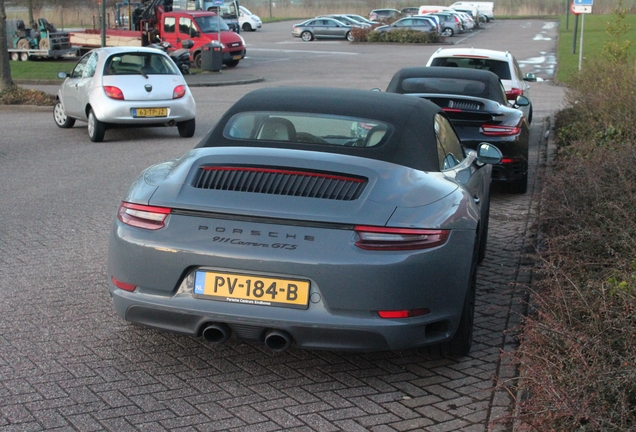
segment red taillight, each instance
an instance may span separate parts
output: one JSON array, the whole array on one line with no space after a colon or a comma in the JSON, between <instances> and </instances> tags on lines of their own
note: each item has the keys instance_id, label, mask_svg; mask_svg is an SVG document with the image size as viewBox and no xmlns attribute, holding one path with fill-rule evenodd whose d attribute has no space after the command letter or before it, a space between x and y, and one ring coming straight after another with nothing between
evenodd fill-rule
<instances>
[{"instance_id":1,"label":"red taillight","mask_svg":"<svg viewBox=\"0 0 636 432\"><path fill-rule=\"evenodd\" d=\"M514 164L521 163L521 159L519 158L502 158L501 163L502 164Z\"/></svg>"},{"instance_id":2,"label":"red taillight","mask_svg":"<svg viewBox=\"0 0 636 432\"><path fill-rule=\"evenodd\" d=\"M424 309L402 310L396 310L378 311L378 315L382 318L387 319L394 319L415 317L429 314L431 312L425 308Z\"/></svg>"},{"instance_id":3,"label":"red taillight","mask_svg":"<svg viewBox=\"0 0 636 432\"><path fill-rule=\"evenodd\" d=\"M109 98L120 100L124 100L124 96L122 91L117 87L113 86L104 86L104 90L106 94Z\"/></svg>"},{"instance_id":4,"label":"red taillight","mask_svg":"<svg viewBox=\"0 0 636 432\"><path fill-rule=\"evenodd\" d=\"M136 289L136 285L130 284L120 281L113 276L114 277L111 277L112 282L116 287L126 291L132 292Z\"/></svg>"},{"instance_id":5,"label":"red taillight","mask_svg":"<svg viewBox=\"0 0 636 432\"><path fill-rule=\"evenodd\" d=\"M523 95L523 93L522 89L516 88L512 88L511 90L507 91L506 90L507 99L510 100L516 100L517 97Z\"/></svg>"},{"instance_id":6,"label":"red taillight","mask_svg":"<svg viewBox=\"0 0 636 432\"><path fill-rule=\"evenodd\" d=\"M179 85L175 87L173 91L173 99L178 99L183 97L186 93L186 87L183 85Z\"/></svg>"},{"instance_id":7,"label":"red taillight","mask_svg":"<svg viewBox=\"0 0 636 432\"><path fill-rule=\"evenodd\" d=\"M520 128L518 127L509 126L491 125L485 124L481 126L480 131L483 135L490 136L512 136L516 135L520 133Z\"/></svg>"},{"instance_id":8,"label":"red taillight","mask_svg":"<svg viewBox=\"0 0 636 432\"><path fill-rule=\"evenodd\" d=\"M443 245L447 240L450 234L449 230L410 229L406 228L392 228L368 226L355 226L355 230L359 237L355 244L359 248L367 250L376 250L391 251L408 250L427 249Z\"/></svg>"},{"instance_id":9,"label":"red taillight","mask_svg":"<svg viewBox=\"0 0 636 432\"><path fill-rule=\"evenodd\" d=\"M165 225L165 221L172 210L168 208L149 206L123 202L118 211L118 219L123 223L128 225L151 230L155 230L163 228Z\"/></svg>"}]
</instances>

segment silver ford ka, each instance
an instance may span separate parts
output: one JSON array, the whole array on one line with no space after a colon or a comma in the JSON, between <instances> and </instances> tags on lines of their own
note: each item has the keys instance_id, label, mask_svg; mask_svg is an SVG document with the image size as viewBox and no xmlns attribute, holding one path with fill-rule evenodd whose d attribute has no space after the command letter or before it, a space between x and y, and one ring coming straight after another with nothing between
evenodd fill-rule
<instances>
[{"instance_id":1,"label":"silver ford ka","mask_svg":"<svg viewBox=\"0 0 636 432\"><path fill-rule=\"evenodd\" d=\"M253 340L279 352L289 348L368 351L397 350L434 344L450 355L467 355L472 339L477 264L484 257L488 227L491 165L500 161L502 152L485 142L473 150L464 148L442 108L424 99L371 91L308 87L304 88L266 88L249 93L234 104L196 147L178 159L148 167L133 183L119 207L110 237L108 268L110 290L117 314L129 322L203 338L216 345L231 339ZM358 124L375 125L362 134Z\"/></svg>"},{"instance_id":2,"label":"silver ford ka","mask_svg":"<svg viewBox=\"0 0 636 432\"><path fill-rule=\"evenodd\" d=\"M196 105L193 97L182 74L168 55L158 49L141 47L105 47L92 50L80 59L70 74L61 71L57 77L65 79L59 90L52 117L59 128L71 128L77 120L87 122L89 138L95 142L102 142L107 129L117 127L176 126L181 137L192 137L195 132Z\"/></svg>"}]
</instances>

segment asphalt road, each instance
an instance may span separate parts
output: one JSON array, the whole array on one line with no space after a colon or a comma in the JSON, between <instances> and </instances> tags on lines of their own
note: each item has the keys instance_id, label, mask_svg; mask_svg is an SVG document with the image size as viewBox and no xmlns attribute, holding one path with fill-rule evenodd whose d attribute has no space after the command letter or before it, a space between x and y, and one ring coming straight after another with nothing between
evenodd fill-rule
<instances>
[{"instance_id":1,"label":"asphalt road","mask_svg":"<svg viewBox=\"0 0 636 432\"><path fill-rule=\"evenodd\" d=\"M303 42L291 36L291 22L267 24L260 31L244 34L249 56L236 68L221 73L258 75L265 79L257 84L193 88L198 110L196 137L180 139L175 128L108 130L104 143L91 143L84 123L67 130L56 128L50 110L0 107L0 194L2 205L0 213L0 431L202 431L223 430L247 432L285 430L310 431L468 431L511 430L506 418L514 407L509 393L497 384L514 380L516 372L500 354L515 347L514 328L524 310L525 287L531 282L532 261L528 258L541 175L547 160L547 138L550 115L560 108L564 90L551 82L555 71L556 23L534 19L529 21L495 21L484 30L450 38L457 45L513 51L525 72L533 72L544 81L531 85L535 113L532 130L530 187L525 195L511 195L495 188L492 201L488 254L479 269L475 344L470 356L458 359L438 358L420 350L372 353L351 353L291 350L274 354L262 345L235 341L214 347L204 340L128 325L115 315L107 290L106 258L107 236L119 202L132 180L148 165L178 156L194 146L232 103L242 95L258 87L304 85L384 89L395 71L401 67L424 64L438 46L363 44L334 41ZM55 86L35 86L54 93Z\"/></svg>"}]
</instances>

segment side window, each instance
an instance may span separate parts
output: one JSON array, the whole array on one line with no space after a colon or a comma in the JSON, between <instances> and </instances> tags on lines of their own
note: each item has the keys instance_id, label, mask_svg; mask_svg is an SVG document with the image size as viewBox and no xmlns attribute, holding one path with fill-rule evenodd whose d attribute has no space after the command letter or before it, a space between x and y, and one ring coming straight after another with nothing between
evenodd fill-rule
<instances>
[{"instance_id":1,"label":"side window","mask_svg":"<svg viewBox=\"0 0 636 432\"><path fill-rule=\"evenodd\" d=\"M176 22L176 18L174 17L165 17L164 20L164 33L175 33Z\"/></svg>"},{"instance_id":2,"label":"side window","mask_svg":"<svg viewBox=\"0 0 636 432\"><path fill-rule=\"evenodd\" d=\"M79 78L83 76L83 73L89 60L93 53L89 53L80 59L80 60L76 65L73 70L70 76L72 78Z\"/></svg>"},{"instance_id":3,"label":"side window","mask_svg":"<svg viewBox=\"0 0 636 432\"><path fill-rule=\"evenodd\" d=\"M435 119L435 131L437 142L439 164L440 170L445 170L453 168L464 160L465 154L463 147L460 141L450 123L446 118L438 114Z\"/></svg>"},{"instance_id":4,"label":"side window","mask_svg":"<svg viewBox=\"0 0 636 432\"><path fill-rule=\"evenodd\" d=\"M190 31L192 24L190 19L188 18L180 17L179 20L179 32L183 34L188 34L186 35L190 36Z\"/></svg>"},{"instance_id":5,"label":"side window","mask_svg":"<svg viewBox=\"0 0 636 432\"><path fill-rule=\"evenodd\" d=\"M84 70L83 77L86 78L93 77L95 73L97 65L98 57L97 53L93 53L93 54L89 59L86 64L86 66Z\"/></svg>"}]
</instances>

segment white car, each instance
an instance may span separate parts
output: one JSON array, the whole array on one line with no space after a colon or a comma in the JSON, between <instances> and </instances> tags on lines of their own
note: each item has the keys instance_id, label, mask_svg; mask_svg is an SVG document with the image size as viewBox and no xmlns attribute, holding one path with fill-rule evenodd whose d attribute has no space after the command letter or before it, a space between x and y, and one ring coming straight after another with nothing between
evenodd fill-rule
<instances>
[{"instance_id":1,"label":"white car","mask_svg":"<svg viewBox=\"0 0 636 432\"><path fill-rule=\"evenodd\" d=\"M251 12L243 6L239 6L239 25L243 31L255 31L262 27L262 23L261 18Z\"/></svg>"},{"instance_id":2,"label":"white car","mask_svg":"<svg viewBox=\"0 0 636 432\"><path fill-rule=\"evenodd\" d=\"M105 47L92 50L83 56L75 66L70 74L59 72L57 77L65 79L58 92L53 114L56 125L61 128L71 128L77 120L87 122L89 138L94 142L103 142L106 129L115 127L176 126L181 137L193 137L195 129L196 104L185 79L171 58L165 53L155 48L137 47Z\"/></svg>"},{"instance_id":3,"label":"white car","mask_svg":"<svg viewBox=\"0 0 636 432\"><path fill-rule=\"evenodd\" d=\"M459 67L486 70L496 73L504 86L508 101L515 102L518 96L526 96L530 101L530 86L527 82L537 82L534 74L528 73L524 75L516 59L510 52L485 49L469 48L439 48L429 59L426 66L440 66ZM532 102L528 105L521 108L530 123L533 114L532 107Z\"/></svg>"}]
</instances>

